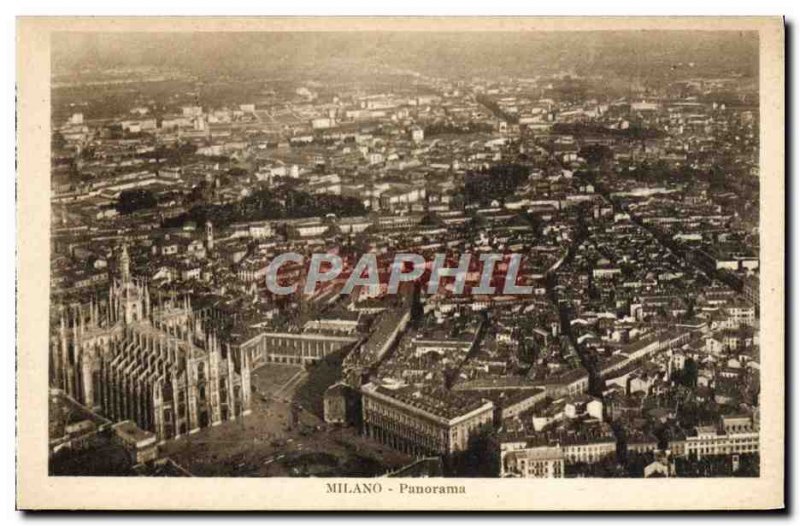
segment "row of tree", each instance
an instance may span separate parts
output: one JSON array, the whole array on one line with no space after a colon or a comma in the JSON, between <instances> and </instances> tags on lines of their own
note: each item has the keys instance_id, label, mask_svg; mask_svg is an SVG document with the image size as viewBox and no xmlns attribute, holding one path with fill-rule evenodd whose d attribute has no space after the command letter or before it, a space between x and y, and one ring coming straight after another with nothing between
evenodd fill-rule
<instances>
[{"instance_id":1,"label":"row of tree","mask_svg":"<svg viewBox=\"0 0 800 526\"><path fill-rule=\"evenodd\" d=\"M500 201L513 194L520 185L527 180L530 169L524 165L513 163L504 163L491 166L485 169L467 173L465 177L465 198L467 203L479 203L485 205L494 200Z\"/></svg>"},{"instance_id":2,"label":"row of tree","mask_svg":"<svg viewBox=\"0 0 800 526\"><path fill-rule=\"evenodd\" d=\"M195 224L203 224L209 219L216 225L225 226L231 223L278 219L289 219L322 216L331 213L341 217L362 215L366 213L364 205L358 198L338 195L315 195L292 189L276 190L260 189L236 203L218 204L203 203L193 206L188 212L165 220L164 227L178 227L192 220Z\"/></svg>"}]
</instances>

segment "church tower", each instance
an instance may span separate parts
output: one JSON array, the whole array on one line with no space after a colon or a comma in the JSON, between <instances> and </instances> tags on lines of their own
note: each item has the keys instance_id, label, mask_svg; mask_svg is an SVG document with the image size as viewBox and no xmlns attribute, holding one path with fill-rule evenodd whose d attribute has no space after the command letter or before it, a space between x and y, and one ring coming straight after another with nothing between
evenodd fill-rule
<instances>
[{"instance_id":1,"label":"church tower","mask_svg":"<svg viewBox=\"0 0 800 526\"><path fill-rule=\"evenodd\" d=\"M130 257L127 249L127 245L123 245L121 253L118 260L119 267L120 281L119 286L116 291L116 298L118 311L122 314L123 320L127 324L143 320L145 316L144 301L144 296L142 288L132 281L130 269Z\"/></svg>"},{"instance_id":2,"label":"church tower","mask_svg":"<svg viewBox=\"0 0 800 526\"><path fill-rule=\"evenodd\" d=\"M130 257L127 249L127 245L123 245L121 254L120 254L118 263L121 282L124 284L130 282Z\"/></svg>"},{"instance_id":3,"label":"church tower","mask_svg":"<svg viewBox=\"0 0 800 526\"><path fill-rule=\"evenodd\" d=\"M206 243L206 248L208 252L213 251L214 247L214 238L213 225L211 221L206 221L205 227Z\"/></svg>"}]
</instances>

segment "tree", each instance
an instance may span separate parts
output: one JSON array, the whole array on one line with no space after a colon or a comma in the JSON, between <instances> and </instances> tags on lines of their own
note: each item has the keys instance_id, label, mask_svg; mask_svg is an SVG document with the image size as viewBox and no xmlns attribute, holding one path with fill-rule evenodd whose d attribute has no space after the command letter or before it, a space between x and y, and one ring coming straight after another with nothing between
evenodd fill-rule
<instances>
[{"instance_id":1,"label":"tree","mask_svg":"<svg viewBox=\"0 0 800 526\"><path fill-rule=\"evenodd\" d=\"M526 180L529 169L523 165L515 164L499 164L477 172L468 173L465 178L465 186L464 191L467 202L475 202L486 204L494 200L501 200L514 193L518 186Z\"/></svg>"},{"instance_id":2,"label":"tree","mask_svg":"<svg viewBox=\"0 0 800 526\"><path fill-rule=\"evenodd\" d=\"M424 318L424 311L421 300L420 293L420 285L417 281L414 285L413 292L411 298L411 320L414 326L418 326Z\"/></svg>"},{"instance_id":3,"label":"tree","mask_svg":"<svg viewBox=\"0 0 800 526\"><path fill-rule=\"evenodd\" d=\"M692 388L696 387L698 376L698 366L694 359L688 358L685 362L684 367L679 377L678 382L685 387Z\"/></svg>"},{"instance_id":4,"label":"tree","mask_svg":"<svg viewBox=\"0 0 800 526\"><path fill-rule=\"evenodd\" d=\"M583 147L580 151L579 155L586 160L587 164L592 167L599 166L613 159L613 153L609 147L601 144L591 144Z\"/></svg>"},{"instance_id":5,"label":"tree","mask_svg":"<svg viewBox=\"0 0 800 526\"><path fill-rule=\"evenodd\" d=\"M687 300L687 308L686 317L687 319L691 319L693 318L695 314L696 302L695 298L692 297Z\"/></svg>"},{"instance_id":6,"label":"tree","mask_svg":"<svg viewBox=\"0 0 800 526\"><path fill-rule=\"evenodd\" d=\"M518 337L520 344L518 354L520 361L529 364L533 364L536 360L539 354L539 350L537 345L532 339L526 338L523 335Z\"/></svg>"},{"instance_id":7,"label":"tree","mask_svg":"<svg viewBox=\"0 0 800 526\"><path fill-rule=\"evenodd\" d=\"M239 201L222 205L206 204L208 188L202 182L192 190L188 201L197 203L189 212L176 217L166 219L163 226L172 227L179 226L189 221L204 225L207 218L213 218L214 224L223 227L234 222L258 221L273 219L314 217L331 213L339 217L363 215L366 211L360 200L356 197L333 195L314 195L292 189L282 189L277 191L261 188Z\"/></svg>"},{"instance_id":8,"label":"tree","mask_svg":"<svg viewBox=\"0 0 800 526\"><path fill-rule=\"evenodd\" d=\"M495 433L490 424L486 424L469 437L467 448L463 451L453 453L445 462L450 476L461 477L480 477L487 478L499 476L500 468L500 447Z\"/></svg>"},{"instance_id":9,"label":"tree","mask_svg":"<svg viewBox=\"0 0 800 526\"><path fill-rule=\"evenodd\" d=\"M139 210L152 208L157 205L157 201L152 191L144 189L133 189L131 190L125 190L120 193L116 206L116 208L120 214L129 214Z\"/></svg>"}]
</instances>

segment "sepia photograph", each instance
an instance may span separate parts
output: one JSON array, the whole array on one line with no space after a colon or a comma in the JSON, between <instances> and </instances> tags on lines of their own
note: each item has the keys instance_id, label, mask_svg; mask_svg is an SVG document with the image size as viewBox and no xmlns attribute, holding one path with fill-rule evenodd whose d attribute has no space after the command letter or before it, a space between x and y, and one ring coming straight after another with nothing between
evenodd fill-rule
<instances>
[{"instance_id":1,"label":"sepia photograph","mask_svg":"<svg viewBox=\"0 0 800 526\"><path fill-rule=\"evenodd\" d=\"M18 503L29 508L176 509L759 509L783 506L783 20L777 18L515 19L163 19L19 19L19 116L19 306ZM570 495L598 487L627 489L577 502ZM220 488L219 495L194 502L182 488ZM113 496L117 484L138 494L125 501ZM250 487L264 489L260 499L236 495ZM547 501L530 495L553 490Z\"/></svg>"}]
</instances>

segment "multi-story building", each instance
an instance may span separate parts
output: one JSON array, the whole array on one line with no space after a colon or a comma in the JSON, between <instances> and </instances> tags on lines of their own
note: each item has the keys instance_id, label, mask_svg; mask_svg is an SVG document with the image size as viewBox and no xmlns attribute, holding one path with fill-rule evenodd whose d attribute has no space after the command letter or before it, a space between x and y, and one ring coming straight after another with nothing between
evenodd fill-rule
<instances>
[{"instance_id":1,"label":"multi-story building","mask_svg":"<svg viewBox=\"0 0 800 526\"><path fill-rule=\"evenodd\" d=\"M750 275L743 278L743 282L742 293L747 301L756 307L759 305L760 283L759 275Z\"/></svg>"},{"instance_id":2,"label":"multi-story building","mask_svg":"<svg viewBox=\"0 0 800 526\"><path fill-rule=\"evenodd\" d=\"M730 428L726 431L715 426L700 426L695 429L695 435L686 437L685 446L685 455L700 458L717 455L727 455L759 452L759 431L751 426Z\"/></svg>"},{"instance_id":3,"label":"multi-story building","mask_svg":"<svg viewBox=\"0 0 800 526\"><path fill-rule=\"evenodd\" d=\"M247 349L250 356L253 360L253 364L257 367L265 363L277 363L310 364L316 363L328 355L358 342L358 338L354 336L335 336L319 333L260 332L240 345L242 349Z\"/></svg>"},{"instance_id":4,"label":"multi-story building","mask_svg":"<svg viewBox=\"0 0 800 526\"><path fill-rule=\"evenodd\" d=\"M575 395L587 392L589 387L589 374L583 368L573 368L548 375L544 380L540 380L534 381L534 384L541 385L545 388L547 396L555 399L561 397Z\"/></svg>"},{"instance_id":5,"label":"multi-story building","mask_svg":"<svg viewBox=\"0 0 800 526\"><path fill-rule=\"evenodd\" d=\"M449 454L465 450L470 436L486 425L492 423L494 406L491 401L477 400L464 402L448 401L442 398L404 388L393 390L373 382L361 386L364 435L403 452L420 456L429 455Z\"/></svg>"},{"instance_id":6,"label":"multi-story building","mask_svg":"<svg viewBox=\"0 0 800 526\"><path fill-rule=\"evenodd\" d=\"M500 477L535 478L564 478L564 453L559 443L534 446L530 446L525 442L506 442L501 445Z\"/></svg>"},{"instance_id":7,"label":"multi-story building","mask_svg":"<svg viewBox=\"0 0 800 526\"><path fill-rule=\"evenodd\" d=\"M539 478L564 478L565 467L576 464L593 464L615 456L617 448L616 439L608 426L602 426L576 433L572 432L559 432L533 435L519 439L506 439L500 443L500 477Z\"/></svg>"},{"instance_id":8,"label":"multi-story building","mask_svg":"<svg viewBox=\"0 0 800 526\"><path fill-rule=\"evenodd\" d=\"M731 323L734 328L741 324L754 325L756 320L756 310L755 305L758 303L749 303L742 301L737 301L732 303L725 308L725 311Z\"/></svg>"},{"instance_id":9,"label":"multi-story building","mask_svg":"<svg viewBox=\"0 0 800 526\"><path fill-rule=\"evenodd\" d=\"M566 443L562 444L563 451L565 460L569 463L576 463L580 462L589 464L597 462L616 454L616 441L613 435L609 434L608 435L579 439L574 442Z\"/></svg>"}]
</instances>

